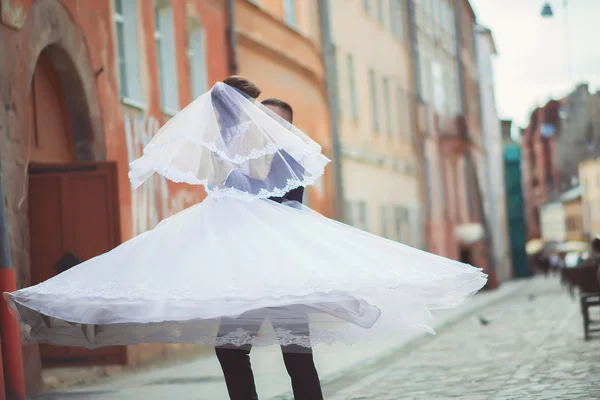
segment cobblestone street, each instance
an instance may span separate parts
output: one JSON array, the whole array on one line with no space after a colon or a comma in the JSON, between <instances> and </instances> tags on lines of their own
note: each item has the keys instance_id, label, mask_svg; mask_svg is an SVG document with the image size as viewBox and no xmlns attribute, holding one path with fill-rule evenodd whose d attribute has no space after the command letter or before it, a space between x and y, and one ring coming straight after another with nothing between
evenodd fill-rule
<instances>
[{"instance_id":1,"label":"cobblestone street","mask_svg":"<svg viewBox=\"0 0 600 400\"><path fill-rule=\"evenodd\" d=\"M555 278L532 280L530 286L468 318L448 328L435 337L427 339L397 356L394 361L383 367L372 366L367 377L364 371L356 370L356 376L345 377L346 382L356 382L339 390L328 389L328 399L340 400L445 399L451 398L470 399L600 399L600 338L584 342L582 322L577 299L571 299ZM592 318L598 318L598 309L592 309ZM344 382L337 382L335 386L343 388Z\"/></svg>"}]
</instances>

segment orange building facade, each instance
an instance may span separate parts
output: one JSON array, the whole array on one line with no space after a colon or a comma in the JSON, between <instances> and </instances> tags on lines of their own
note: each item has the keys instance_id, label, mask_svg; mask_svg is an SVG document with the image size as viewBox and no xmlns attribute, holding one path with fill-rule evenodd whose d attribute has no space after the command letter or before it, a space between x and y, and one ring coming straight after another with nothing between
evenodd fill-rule
<instances>
[{"instance_id":1,"label":"orange building facade","mask_svg":"<svg viewBox=\"0 0 600 400\"><path fill-rule=\"evenodd\" d=\"M294 108L294 125L310 136L322 146L324 154L331 158L332 148L330 136L330 123L325 80L325 68L322 60L318 8L317 0L288 1L274 0L235 0L235 37L234 62L238 74L245 76L256 82L262 90L261 99L275 97L287 102ZM325 175L318 183L307 190L306 202L310 207L331 218L334 214L333 175L332 167L327 167Z\"/></svg>"},{"instance_id":2,"label":"orange building facade","mask_svg":"<svg viewBox=\"0 0 600 400\"><path fill-rule=\"evenodd\" d=\"M25 287L49 278L72 265L65 265L66 255L82 260L95 256L154 226L162 219L202 200L205 194L201 187L174 184L156 175L146 186L132 192L127 177L128 163L141 155L142 148L172 115L229 73L229 55L227 39L227 5L225 0L113 0L91 1L65 0L0 0L2 10L0 28L0 151L12 266L16 269L17 287ZM24 343L23 350L27 390L30 395L41 391L41 367L101 364L144 364L181 348L189 353L191 347L159 344L109 348L92 351Z\"/></svg>"}]
</instances>

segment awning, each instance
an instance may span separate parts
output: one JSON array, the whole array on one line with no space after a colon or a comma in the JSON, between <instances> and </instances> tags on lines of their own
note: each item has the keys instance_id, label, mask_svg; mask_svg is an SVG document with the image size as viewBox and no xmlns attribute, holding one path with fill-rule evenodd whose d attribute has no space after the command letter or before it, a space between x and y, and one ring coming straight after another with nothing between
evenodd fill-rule
<instances>
[{"instance_id":1,"label":"awning","mask_svg":"<svg viewBox=\"0 0 600 400\"><path fill-rule=\"evenodd\" d=\"M559 252L563 253L576 252L581 252L588 251L589 247L588 243L584 242L575 241L571 241L571 242L562 243L558 245L556 251Z\"/></svg>"},{"instance_id":2,"label":"awning","mask_svg":"<svg viewBox=\"0 0 600 400\"><path fill-rule=\"evenodd\" d=\"M543 239L536 238L538 239L533 239L527 242L526 247L526 253L529 255L533 255L538 253L544 249L545 245L545 243Z\"/></svg>"},{"instance_id":3,"label":"awning","mask_svg":"<svg viewBox=\"0 0 600 400\"><path fill-rule=\"evenodd\" d=\"M483 227L480 223L470 223L468 224L461 224L456 227L455 232L459 244L464 245L471 245L483 239L485 235Z\"/></svg>"}]
</instances>

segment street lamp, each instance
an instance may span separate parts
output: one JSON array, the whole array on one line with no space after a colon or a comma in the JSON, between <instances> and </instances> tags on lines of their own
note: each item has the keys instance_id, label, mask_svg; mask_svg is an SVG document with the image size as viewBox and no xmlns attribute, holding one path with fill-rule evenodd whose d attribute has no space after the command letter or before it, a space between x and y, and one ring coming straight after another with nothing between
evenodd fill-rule
<instances>
[{"instance_id":1,"label":"street lamp","mask_svg":"<svg viewBox=\"0 0 600 400\"><path fill-rule=\"evenodd\" d=\"M553 12L550 4L551 3L545 2L542 8L541 15L544 18L549 18L553 17Z\"/></svg>"},{"instance_id":2,"label":"street lamp","mask_svg":"<svg viewBox=\"0 0 600 400\"><path fill-rule=\"evenodd\" d=\"M566 59L568 80L571 81L571 62L570 55L568 54L570 50L569 43L568 18L568 0L563 0L564 16L564 25L565 47L565 51L567 54ZM541 14L541 18L551 19L554 15L552 7L549 1L545 1L542 7Z\"/></svg>"},{"instance_id":3,"label":"street lamp","mask_svg":"<svg viewBox=\"0 0 600 400\"><path fill-rule=\"evenodd\" d=\"M541 13L540 13L542 18L552 18L554 15L552 7L549 1L545 1L542 7ZM563 5L565 9L566 10L568 6L568 0L563 0Z\"/></svg>"}]
</instances>

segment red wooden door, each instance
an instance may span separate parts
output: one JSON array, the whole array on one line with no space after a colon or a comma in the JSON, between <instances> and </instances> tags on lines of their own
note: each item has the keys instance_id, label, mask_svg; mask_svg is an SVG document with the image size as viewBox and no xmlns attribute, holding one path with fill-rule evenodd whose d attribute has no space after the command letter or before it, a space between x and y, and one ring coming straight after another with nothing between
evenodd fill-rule
<instances>
[{"instance_id":1,"label":"red wooden door","mask_svg":"<svg viewBox=\"0 0 600 400\"><path fill-rule=\"evenodd\" d=\"M116 164L112 163L79 163L66 165L60 164L31 166L29 180L29 208L31 272L32 284L36 284L52 277L61 272L60 261L69 252L82 262L110 250L118 245L120 241ZM43 366L48 367L56 366L123 363L125 354L122 347L107 347L91 351L78 347L60 347L48 345L40 345Z\"/></svg>"}]
</instances>

